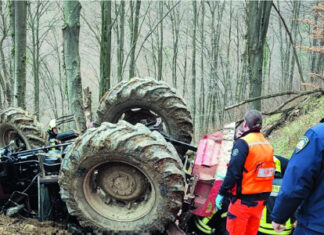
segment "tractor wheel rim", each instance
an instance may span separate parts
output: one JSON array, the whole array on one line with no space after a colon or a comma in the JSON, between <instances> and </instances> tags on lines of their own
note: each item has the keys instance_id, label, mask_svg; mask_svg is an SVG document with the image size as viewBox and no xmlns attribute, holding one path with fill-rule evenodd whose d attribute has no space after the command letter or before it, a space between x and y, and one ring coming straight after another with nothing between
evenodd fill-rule
<instances>
[{"instance_id":1,"label":"tractor wheel rim","mask_svg":"<svg viewBox=\"0 0 324 235\"><path fill-rule=\"evenodd\" d=\"M151 178L149 177L138 168L123 162L103 162L93 167L87 172L83 182L83 188L84 196L90 207L100 215L112 220L129 222L137 220L149 214L152 209L155 202L156 193Z\"/></svg>"},{"instance_id":2,"label":"tractor wheel rim","mask_svg":"<svg viewBox=\"0 0 324 235\"><path fill-rule=\"evenodd\" d=\"M97 177L98 186L104 190L104 192L109 194L109 195L117 200L121 200L130 201L139 199L146 190L147 185L145 177L142 173L135 168L127 165L121 166L114 166L102 167L98 169Z\"/></svg>"}]
</instances>

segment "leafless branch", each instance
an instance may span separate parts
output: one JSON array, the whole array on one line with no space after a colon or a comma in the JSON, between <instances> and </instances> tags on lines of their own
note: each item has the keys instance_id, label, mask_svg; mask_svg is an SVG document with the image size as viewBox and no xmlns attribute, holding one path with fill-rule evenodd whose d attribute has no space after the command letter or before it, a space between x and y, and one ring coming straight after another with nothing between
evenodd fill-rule
<instances>
[{"instance_id":1,"label":"leafless branch","mask_svg":"<svg viewBox=\"0 0 324 235\"><path fill-rule=\"evenodd\" d=\"M277 93L271 94L264 96L256 97L248 99L236 104L229 106L225 107L225 111L242 105L246 103L252 102L258 100L266 99L280 96L289 95L297 95L298 97L310 94L319 92L324 93L324 88L320 88L312 90L302 92L296 91L288 91Z\"/></svg>"}]
</instances>

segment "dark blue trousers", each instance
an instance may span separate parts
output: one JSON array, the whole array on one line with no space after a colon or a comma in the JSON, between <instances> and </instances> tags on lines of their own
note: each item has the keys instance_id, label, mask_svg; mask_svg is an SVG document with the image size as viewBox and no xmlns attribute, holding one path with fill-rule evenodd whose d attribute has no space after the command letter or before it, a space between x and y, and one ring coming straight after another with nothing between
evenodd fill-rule
<instances>
[{"instance_id":1,"label":"dark blue trousers","mask_svg":"<svg viewBox=\"0 0 324 235\"><path fill-rule=\"evenodd\" d=\"M317 232L309 229L300 224L297 223L297 226L293 234L294 235L324 235L324 231L322 232Z\"/></svg>"}]
</instances>

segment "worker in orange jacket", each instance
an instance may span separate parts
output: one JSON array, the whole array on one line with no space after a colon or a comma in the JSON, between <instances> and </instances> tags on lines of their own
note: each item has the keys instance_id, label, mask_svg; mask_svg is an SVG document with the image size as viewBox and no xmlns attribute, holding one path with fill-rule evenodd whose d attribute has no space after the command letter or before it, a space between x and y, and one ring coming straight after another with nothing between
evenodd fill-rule
<instances>
[{"instance_id":1,"label":"worker in orange jacket","mask_svg":"<svg viewBox=\"0 0 324 235\"><path fill-rule=\"evenodd\" d=\"M274 177L275 165L273 158L273 149L270 144L260 132L262 125L262 114L256 110L250 110L245 115L243 125L244 132L240 138L235 141L232 151L229 166L225 178L217 196L215 202L217 208L221 210L223 197L229 190L232 194L231 201L228 211L226 228L230 235L253 235L257 234L258 229L264 206L272 190L272 181Z\"/></svg>"}]
</instances>

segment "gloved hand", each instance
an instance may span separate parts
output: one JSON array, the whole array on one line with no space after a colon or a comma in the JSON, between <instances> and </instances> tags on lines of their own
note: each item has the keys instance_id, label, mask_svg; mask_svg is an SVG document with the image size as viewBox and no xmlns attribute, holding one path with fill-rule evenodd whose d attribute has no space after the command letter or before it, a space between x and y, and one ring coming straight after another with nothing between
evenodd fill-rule
<instances>
[{"instance_id":1,"label":"gloved hand","mask_svg":"<svg viewBox=\"0 0 324 235\"><path fill-rule=\"evenodd\" d=\"M223 196L219 194L218 194L215 200L215 204L218 209L221 210L222 208L222 203L224 196Z\"/></svg>"}]
</instances>

